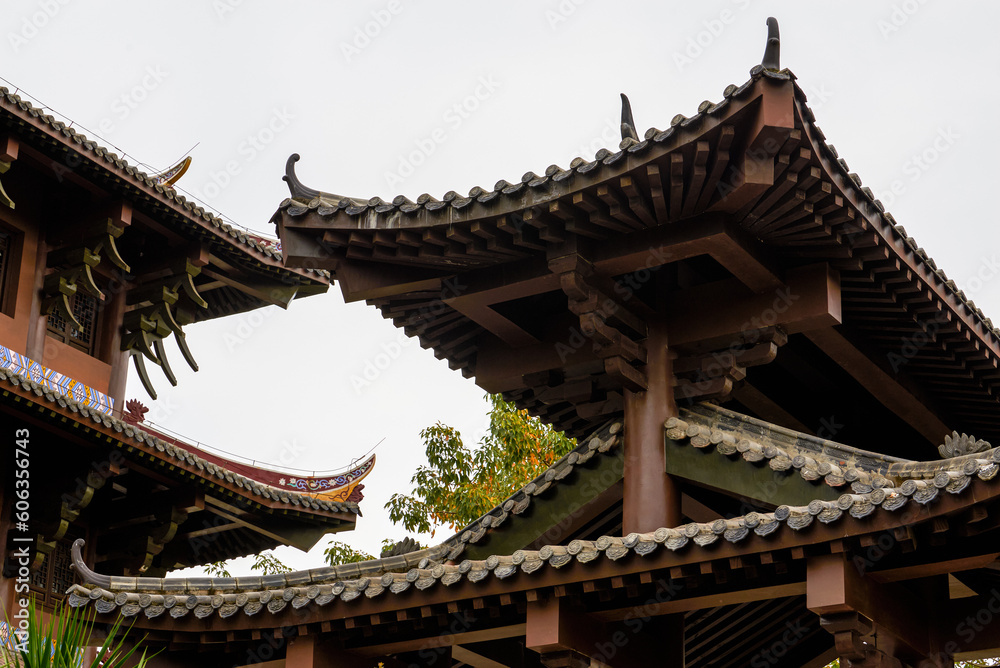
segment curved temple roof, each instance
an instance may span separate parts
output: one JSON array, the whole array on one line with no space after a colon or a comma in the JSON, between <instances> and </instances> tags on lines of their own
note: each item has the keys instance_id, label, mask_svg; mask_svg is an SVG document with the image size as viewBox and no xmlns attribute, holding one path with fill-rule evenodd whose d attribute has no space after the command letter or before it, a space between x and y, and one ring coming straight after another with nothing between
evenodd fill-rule
<instances>
[{"instance_id":1,"label":"curved temple roof","mask_svg":"<svg viewBox=\"0 0 1000 668\"><path fill-rule=\"evenodd\" d=\"M50 408L77 420L75 424L80 430L103 429L118 447L138 450L173 471L194 473L206 485L231 485L240 489L243 496L250 498L257 497L267 503L287 504L289 508L295 507L329 513L361 514L356 502L336 502L319 496L281 489L264 484L202 457L189 449L175 445L145 431L141 428L112 416L8 369L0 368L0 385L9 386L4 392L23 394L35 403L40 399L48 403Z\"/></svg>"},{"instance_id":2,"label":"curved temple roof","mask_svg":"<svg viewBox=\"0 0 1000 668\"><path fill-rule=\"evenodd\" d=\"M500 180L491 188L474 187L466 196L451 190L442 197L353 198L304 187L294 173L295 154L288 161L286 178L291 192L273 216L291 264L321 257L349 300L365 299L453 367L576 437L621 414L620 401L610 399L581 415L571 403L549 400L554 393L530 372L509 379L495 370L495 336L514 347L531 344L531 327L510 328L516 302L473 304L473 294L448 294L446 281L450 276L475 279L489 291L488 271L511 266L514 282L533 271L572 240L587 244L597 273L607 277L636 270L607 249L645 240L642 250L670 247L663 241L675 228L677 236L707 234L711 216L722 216L750 246L778 259L783 270L823 261L840 273L843 319L864 342L870 362L883 363L907 341L934 340L903 360L904 375L926 365L917 381L934 410L925 410L918 429L931 443L955 427L994 438L1000 434L999 400L1000 331L895 220L824 136L792 72L777 68L777 30L770 37L766 65L754 66L746 83L727 86L720 101L703 101L692 116L676 115L666 129L650 128L638 139L627 130L617 150L601 149L592 160L577 157L567 166L551 165L540 173L530 171L514 182ZM770 180L738 195L755 154ZM767 148L754 147L768 125L781 131ZM756 292L774 287L766 271L751 278ZM588 379L604 392L609 384L598 374ZM559 290L558 273L554 268L553 281L538 289ZM941 372L938 347L952 366ZM968 385L959 389L947 381L961 376ZM483 364L483 347L489 348L491 364ZM318 256L309 256L308 245L321 249ZM489 307L504 306L498 317Z\"/></svg>"},{"instance_id":3,"label":"curved temple roof","mask_svg":"<svg viewBox=\"0 0 1000 668\"><path fill-rule=\"evenodd\" d=\"M629 559L665 559L670 566L669 552L698 560L698 550L705 550L703 559L712 559L717 544L741 543L745 552L769 550L768 542L788 531L803 532L815 523L831 526L848 518L859 521L836 535L843 537L879 531L897 524L900 511L912 501L918 512L907 514L908 522L925 520L939 512L932 506L941 493L961 498L967 506L1000 495L1000 488L993 482L1000 467L1000 447L934 462L914 462L890 458L789 430L704 404L665 424L665 435L698 448L715 447L721 456L740 457L751 466L770 466L773 470L837 486L851 485L837 500L817 499L803 506L780 505L772 512L750 512L743 515L622 536L605 536L595 540L574 540L565 545L549 545L455 563L470 536L453 537L440 545L397 556L268 576L229 578L140 578L106 576L93 572L81 559L82 539L73 544L74 565L86 585L74 585L68 592L71 606L93 605L100 612L154 618L168 612L174 619L193 613L195 617L253 615L265 608L272 614L308 606L347 605L363 596L369 599L467 582L474 584L494 579L527 578L523 585L529 587L538 570L583 568L589 562L622 561L624 573ZM598 438L581 446L593 451L607 443ZM568 462L560 461L550 471L563 471ZM539 479L551 482L558 473L546 474ZM989 487L968 491L975 484Z\"/></svg>"},{"instance_id":4,"label":"curved temple roof","mask_svg":"<svg viewBox=\"0 0 1000 668\"><path fill-rule=\"evenodd\" d=\"M5 87L0 87L0 128L17 137L28 137L30 144L52 159L51 167L57 171L64 164L73 165L72 171L82 174L133 202L138 210L155 210L157 216L169 221L188 234L208 242L214 250L241 267L273 276L292 284L300 284L307 295L328 283L326 272L300 268L288 268L283 265L281 252L273 242L234 227L183 196L161 175L150 176L113 152L25 100ZM185 169L189 162L189 157L170 170Z\"/></svg>"}]
</instances>

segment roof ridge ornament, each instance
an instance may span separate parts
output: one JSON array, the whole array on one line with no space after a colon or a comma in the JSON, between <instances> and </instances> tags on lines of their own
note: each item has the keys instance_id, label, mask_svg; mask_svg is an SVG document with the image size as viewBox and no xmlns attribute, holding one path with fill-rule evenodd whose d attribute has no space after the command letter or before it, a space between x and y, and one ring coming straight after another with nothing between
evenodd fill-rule
<instances>
[{"instance_id":1,"label":"roof ridge ornament","mask_svg":"<svg viewBox=\"0 0 1000 668\"><path fill-rule=\"evenodd\" d=\"M111 587L112 579L110 576L97 573L88 567L82 556L82 549L86 542L81 538L77 538L73 543L71 547L71 553L72 567L78 574L81 579L86 583L95 585L99 587L107 588Z\"/></svg>"},{"instance_id":2,"label":"roof ridge ornament","mask_svg":"<svg viewBox=\"0 0 1000 668\"><path fill-rule=\"evenodd\" d=\"M167 187L172 187L186 172L189 168L192 161L192 156L185 156L180 162L158 174L149 177L157 184Z\"/></svg>"},{"instance_id":3,"label":"roof ridge ornament","mask_svg":"<svg viewBox=\"0 0 1000 668\"><path fill-rule=\"evenodd\" d=\"M952 458L986 451L992 448L991 444L984 440L978 440L973 436L965 434L960 434L954 430L951 435L944 436L944 443L938 447L939 454L943 458Z\"/></svg>"},{"instance_id":4,"label":"roof ridge ornament","mask_svg":"<svg viewBox=\"0 0 1000 668\"><path fill-rule=\"evenodd\" d=\"M773 17L768 17L767 22L768 32L768 36L764 53L761 64L765 70L780 71L780 45L779 28L777 20Z\"/></svg>"},{"instance_id":5,"label":"roof ridge ornament","mask_svg":"<svg viewBox=\"0 0 1000 668\"><path fill-rule=\"evenodd\" d=\"M302 184L295 173L295 163L301 159L299 153L292 153L286 161L285 175L283 179L287 184L292 197L307 200L311 200L321 195L320 191L310 188Z\"/></svg>"},{"instance_id":6,"label":"roof ridge ornament","mask_svg":"<svg viewBox=\"0 0 1000 668\"><path fill-rule=\"evenodd\" d=\"M636 129L630 102L627 96L623 93L621 93L622 110L621 115L621 133L623 142L627 139L631 139L638 143L639 139Z\"/></svg>"}]
</instances>

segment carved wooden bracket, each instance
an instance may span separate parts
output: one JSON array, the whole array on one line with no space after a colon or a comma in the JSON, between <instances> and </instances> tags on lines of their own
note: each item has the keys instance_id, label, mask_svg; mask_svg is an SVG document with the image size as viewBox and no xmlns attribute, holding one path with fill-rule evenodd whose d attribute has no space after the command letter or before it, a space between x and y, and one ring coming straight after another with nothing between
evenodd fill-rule
<instances>
[{"instance_id":1,"label":"carved wooden bracket","mask_svg":"<svg viewBox=\"0 0 1000 668\"><path fill-rule=\"evenodd\" d=\"M647 380L642 368L646 363L646 350L642 341L646 336L646 323L623 303L623 299L617 295L614 283L597 275L590 263L577 255L571 255L548 261L550 270L559 275L560 286L568 298L569 310L579 317L580 332L593 342L596 355L604 361L604 370L625 388L638 391L646 389Z\"/></svg>"},{"instance_id":2,"label":"carved wooden bracket","mask_svg":"<svg viewBox=\"0 0 1000 668\"><path fill-rule=\"evenodd\" d=\"M154 400L157 396L145 366L144 357L161 368L171 385L176 386L177 380L167 358L163 340L173 334L182 355L191 368L197 372L198 366L187 345L182 326L193 319L189 314L195 309L208 309L208 304L198 292L193 280L201 271L201 267L186 258L183 263L168 275L143 283L128 293L127 302L130 308L126 313L123 322L122 350L130 352L133 362L144 388Z\"/></svg>"},{"instance_id":3,"label":"carved wooden bracket","mask_svg":"<svg viewBox=\"0 0 1000 668\"><path fill-rule=\"evenodd\" d=\"M711 399L725 399L731 392L735 383L745 378L747 368L769 363L775 359L779 348L787 342L787 336L780 328L768 327L740 333L727 345L707 351L698 350L679 354L673 363L674 382L677 400L690 402Z\"/></svg>"}]
</instances>

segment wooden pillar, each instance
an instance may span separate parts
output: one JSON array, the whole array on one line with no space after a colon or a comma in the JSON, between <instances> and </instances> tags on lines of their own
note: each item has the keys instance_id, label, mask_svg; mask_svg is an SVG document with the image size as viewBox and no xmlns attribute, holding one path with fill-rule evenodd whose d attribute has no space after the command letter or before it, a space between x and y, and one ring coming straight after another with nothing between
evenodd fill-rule
<instances>
[{"instance_id":1,"label":"wooden pillar","mask_svg":"<svg viewBox=\"0 0 1000 668\"><path fill-rule=\"evenodd\" d=\"M333 643L324 642L322 634L305 635L301 634L289 640L282 668L374 668L381 663L386 668L403 668L409 665L424 665L424 658L415 653L410 661L399 661L390 657L382 657L364 656L341 649ZM433 665L441 666L450 665L445 655L438 654L434 656L441 661Z\"/></svg>"},{"instance_id":2,"label":"wooden pillar","mask_svg":"<svg viewBox=\"0 0 1000 668\"><path fill-rule=\"evenodd\" d=\"M683 614L661 616L642 619L636 618L627 623L604 623L592 617L575 602L566 596L529 601L526 613L525 647L538 653L543 665L553 668L569 668L595 666L629 667L634 666L669 666L673 668L685 668L684 641Z\"/></svg>"},{"instance_id":3,"label":"wooden pillar","mask_svg":"<svg viewBox=\"0 0 1000 668\"><path fill-rule=\"evenodd\" d=\"M932 615L926 611L945 610L948 602L946 596L913 595L915 584L879 583L861 573L845 554L832 554L810 558L807 567L807 607L821 617L821 626L833 635L842 666L846 668L901 668L905 662L927 668L950 668L953 664L948 651L941 646L941 626L952 621L945 615Z\"/></svg>"},{"instance_id":4,"label":"wooden pillar","mask_svg":"<svg viewBox=\"0 0 1000 668\"><path fill-rule=\"evenodd\" d=\"M107 290L106 301L101 307L101 330L97 355L103 361L111 365L111 373L107 389L107 394L114 402L116 416L120 417L124 410L125 392L130 356L128 352L121 350L121 341L122 323L126 308L127 295L124 284L119 282L114 288Z\"/></svg>"},{"instance_id":5,"label":"wooden pillar","mask_svg":"<svg viewBox=\"0 0 1000 668\"><path fill-rule=\"evenodd\" d=\"M653 321L648 323L646 376L648 380L647 390L640 392L625 391L625 448L623 522L623 533L650 532L662 527L675 527L681 525L680 496L678 487L666 472L665 458L664 421L678 414L674 398L672 366L668 351L665 323Z\"/></svg>"},{"instance_id":6,"label":"wooden pillar","mask_svg":"<svg viewBox=\"0 0 1000 668\"><path fill-rule=\"evenodd\" d=\"M285 668L319 668L325 664L320 662L320 658L317 651L317 636L313 635L307 636L299 636L290 641L287 649L285 663Z\"/></svg>"},{"instance_id":7,"label":"wooden pillar","mask_svg":"<svg viewBox=\"0 0 1000 668\"><path fill-rule=\"evenodd\" d=\"M41 313L42 294L44 286L48 247L44 238L39 234L34 268L32 294L28 319L29 324L25 351L25 355L34 361L44 364L44 354L47 326L47 316Z\"/></svg>"}]
</instances>

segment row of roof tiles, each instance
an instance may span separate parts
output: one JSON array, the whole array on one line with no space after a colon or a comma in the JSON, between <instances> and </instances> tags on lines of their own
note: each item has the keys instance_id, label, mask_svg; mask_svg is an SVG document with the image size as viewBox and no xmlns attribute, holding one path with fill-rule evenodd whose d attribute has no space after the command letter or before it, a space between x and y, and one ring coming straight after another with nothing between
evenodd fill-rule
<instances>
[{"instance_id":1,"label":"row of roof tiles","mask_svg":"<svg viewBox=\"0 0 1000 668\"><path fill-rule=\"evenodd\" d=\"M171 444L144 431L140 428L99 411L8 369L0 369L0 385L6 383L32 393L37 397L79 415L83 424L87 420L118 432L120 442L124 445L139 445L161 454L164 461L174 460L196 468L203 473L206 479L212 478L230 483L262 499L284 503L296 508L337 513L360 514L358 504L327 501L261 484L246 477L204 459L189 451Z\"/></svg>"},{"instance_id":2,"label":"row of roof tiles","mask_svg":"<svg viewBox=\"0 0 1000 668\"><path fill-rule=\"evenodd\" d=\"M234 240L259 252L268 258L280 263L282 259L281 251L277 247L277 242L261 243L256 237L232 226L210 212L183 197L172 187L161 184L141 170L131 165L125 160L51 115L45 113L5 87L0 87L0 96L9 104L15 106L26 114L43 122L54 130L106 163L122 170L136 181L154 190L168 200L174 201L197 218L220 230Z\"/></svg>"},{"instance_id":3,"label":"row of roof tiles","mask_svg":"<svg viewBox=\"0 0 1000 668\"><path fill-rule=\"evenodd\" d=\"M577 467L587 464L597 455L615 455L621 444L623 424L620 420L615 420L602 427L555 463L544 472L491 510L442 543L440 547L447 549L445 559L456 560L464 551L467 545L478 543L488 534L489 530L499 527L528 511L534 498L539 497L570 476Z\"/></svg>"},{"instance_id":4,"label":"row of roof tiles","mask_svg":"<svg viewBox=\"0 0 1000 668\"><path fill-rule=\"evenodd\" d=\"M567 169L552 164L540 175L530 171L524 174L518 182L512 183L502 179L489 191L477 186L470 190L468 196L463 197L454 191L449 191L439 200L426 193L419 196L415 202L400 194L388 202L377 196L366 200L323 193L307 199L296 193L293 165L299 156L295 155L288 162L289 181L292 196L282 201L279 208L287 211L289 216L300 216L313 211L322 216L331 216L342 210L349 216L358 216L370 210L376 213L386 213L397 210L407 215L420 210L435 211L448 207L459 210L474 202L486 204L502 196L519 197L524 190L541 188L552 182L566 181L576 174L587 174L604 166L614 165L630 154L642 154L657 144L665 142L683 129L687 129L727 108L731 100L741 98L760 77L791 81L794 77L787 69L776 73L757 66L751 70L751 78L741 86L730 85L725 88L723 100L717 103L705 101L699 105L697 114L689 118L679 114L671 120L670 127L662 131L654 127L647 130L643 140L623 139L617 152L602 147L591 162L579 157L575 158Z\"/></svg>"},{"instance_id":5,"label":"row of roof tiles","mask_svg":"<svg viewBox=\"0 0 1000 668\"><path fill-rule=\"evenodd\" d=\"M362 200L323 193L309 198L296 197L293 187L292 197L284 199L279 206L292 217L314 212L321 216L331 216L341 211L353 217L371 211L380 214L395 211L410 214L422 209L432 211L448 207L459 210L475 202L487 204L501 196L520 197L525 189L536 189L572 178L576 174L587 174L602 167L616 164L628 154L640 155L656 144L665 142L683 129L695 128L701 122L725 109L732 100L741 98L759 78L765 78L794 82L795 76L788 70L770 71L757 64L751 71L751 78L741 86L730 85L725 88L723 100L715 104L706 100L699 105L697 113L692 117L674 116L669 128L662 131L654 127L647 130L642 141L629 138L623 139L617 152L600 148L593 161L575 157L567 170L555 165L549 166L541 176L528 171L517 184L500 179L489 192L477 185L464 197L451 190L440 201L425 193L414 202L399 194L390 203L379 197ZM846 161L840 157L834 145L827 142L824 134L816 122L814 113L807 105L807 97L800 87L794 86L795 95L802 105L804 122L808 123L824 150L860 195L859 201L866 202L872 207L871 213L881 218L889 231L898 236L970 313L980 321L996 341L1000 343L1000 330L963 292L892 216L869 187L863 185L861 177L850 169ZM294 160L289 159L289 171Z\"/></svg>"},{"instance_id":6,"label":"row of roof tiles","mask_svg":"<svg viewBox=\"0 0 1000 668\"><path fill-rule=\"evenodd\" d=\"M705 548L721 541L737 543L751 536L767 537L785 528L800 532L816 522L834 524L846 514L860 520L877 512L896 512L912 500L920 505L932 502L940 488L922 481L910 481L898 488L880 488L866 494L845 494L834 501L815 500L804 506L781 506L769 513L752 512L742 516L618 537L603 536L595 541L575 540L564 546L549 545L537 550L519 550L510 555L494 555L482 560L465 560L457 564L436 562L446 554L440 546L431 552L257 578L194 579L108 578L100 585L74 585L68 592L70 606L79 607L91 604L102 614L116 611L125 616L144 614L151 619L167 613L176 619L191 614L201 619L216 614L225 619L240 612L251 616L265 609L274 614L311 605L322 607L335 601L345 605L356 599L403 594L412 589L419 591L466 582L479 583L493 578L503 580L521 574L528 577L543 569L558 569L574 564L648 556L658 551ZM82 541L73 547L76 566L88 580L100 579L83 566L79 556ZM951 494L960 494L964 488L942 487ZM997 450L991 451L991 459L1000 460ZM404 565L408 570L395 570Z\"/></svg>"},{"instance_id":7,"label":"row of roof tiles","mask_svg":"<svg viewBox=\"0 0 1000 668\"><path fill-rule=\"evenodd\" d=\"M796 443L782 443L738 426L720 427L711 412L761 428L765 423L708 404L701 406L702 414L685 409L681 418L669 418L665 424L666 437L676 442L685 442L698 449L714 449L718 454L729 457L741 457L748 462L769 466L772 470L798 474L807 481L822 481L835 489L849 484L854 494L872 494L881 490L890 496L897 489L907 497L915 495L924 502L931 500L941 488L953 493L965 490L974 475L983 480L992 480L1000 470L1000 448L931 462L917 462L886 456L796 433Z\"/></svg>"},{"instance_id":8,"label":"row of roof tiles","mask_svg":"<svg viewBox=\"0 0 1000 668\"><path fill-rule=\"evenodd\" d=\"M621 423L612 423L551 467L548 471L464 531L435 547L380 559L281 574L243 578L133 578L104 576L91 572L80 558L82 540L74 546L74 563L88 585L74 585L68 592L71 606L93 605L100 613L119 611L122 615L156 617L166 613L175 618L192 614L200 619L217 614L223 618L239 613L253 615L265 609L274 615L289 607L324 606L337 601L343 605L361 597L372 598L460 583L512 578L519 573L528 576L544 568L562 568L572 564L646 556L658 551L706 548L721 541L737 543L752 536L768 537L785 528L801 532L815 522L832 525L846 515L860 520L878 512L897 512L911 500L920 505L932 503L942 491L957 496L967 488L973 477L992 482L1000 468L1000 448L934 463L918 476L900 481L892 470L888 477L865 463L874 453L858 450L852 467L841 461L841 470L822 473L831 457L820 452L795 467L798 455L764 437L732 439L732 430L706 428L712 418L688 411L684 420L671 419L664 425L668 437L688 440L697 448L712 444L724 455L742 454L748 462L782 462L776 470L815 471L815 476L837 474L828 484L851 482L853 490L834 500L814 500L803 506L781 505L772 512L751 512L741 516L618 537L605 536L595 540L575 540L566 545L547 545L538 550L519 550L510 555L494 555L482 560L468 559L455 563L467 543L481 539L487 530L526 507L525 502L569 474L587 453L606 452L618 438ZM899 460L888 463L902 473L917 474L915 463ZM707 406L702 409L708 414L724 410Z\"/></svg>"}]
</instances>

